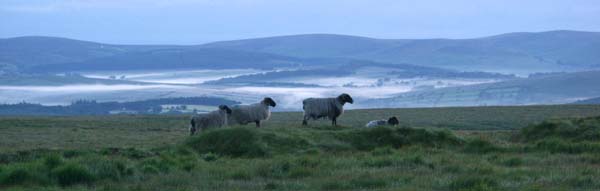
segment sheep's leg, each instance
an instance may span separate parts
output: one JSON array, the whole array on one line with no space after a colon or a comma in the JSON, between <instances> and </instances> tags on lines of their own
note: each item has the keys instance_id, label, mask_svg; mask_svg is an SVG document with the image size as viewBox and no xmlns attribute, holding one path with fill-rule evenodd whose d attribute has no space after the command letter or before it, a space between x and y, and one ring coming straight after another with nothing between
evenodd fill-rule
<instances>
[{"instance_id":1,"label":"sheep's leg","mask_svg":"<svg viewBox=\"0 0 600 191\"><path fill-rule=\"evenodd\" d=\"M307 125L307 120L308 116L305 115L303 118L302 125L305 126Z\"/></svg>"},{"instance_id":2,"label":"sheep's leg","mask_svg":"<svg viewBox=\"0 0 600 191\"><path fill-rule=\"evenodd\" d=\"M260 122L261 121L257 120L254 122L256 123L256 127L259 128L260 128Z\"/></svg>"},{"instance_id":3,"label":"sheep's leg","mask_svg":"<svg viewBox=\"0 0 600 191\"><path fill-rule=\"evenodd\" d=\"M195 123L193 119L191 120L190 121L190 136L194 135L196 131Z\"/></svg>"}]
</instances>

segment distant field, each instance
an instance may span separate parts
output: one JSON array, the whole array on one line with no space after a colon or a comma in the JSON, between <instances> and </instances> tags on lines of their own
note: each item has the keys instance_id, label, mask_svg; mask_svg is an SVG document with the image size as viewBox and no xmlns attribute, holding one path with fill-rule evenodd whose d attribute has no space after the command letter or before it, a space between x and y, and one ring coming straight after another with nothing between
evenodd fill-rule
<instances>
[{"instance_id":1,"label":"distant field","mask_svg":"<svg viewBox=\"0 0 600 191\"><path fill-rule=\"evenodd\" d=\"M158 146L173 144L187 136L189 115L119 115L115 116L52 117L0 117L0 150L15 150L39 148L67 148L71 149L82 148L128 147L151 148ZM573 117L600 116L600 105L556 105L552 106L530 106L431 108L401 109L383 109L353 110L347 111L339 120L339 124L346 127L363 127L369 120L382 119L392 116L398 116L402 126L440 128L445 128L459 130L497 130L518 129L547 119ZM263 125L267 128L300 128L302 113L298 112L277 112L272 114L272 118ZM309 124L320 126L325 126L330 123L326 119L315 122L310 120Z\"/></svg>"},{"instance_id":2,"label":"distant field","mask_svg":"<svg viewBox=\"0 0 600 191\"><path fill-rule=\"evenodd\" d=\"M600 118L580 118L600 115L600 105L559 105L553 106L485 107L348 110L338 122L342 127L330 127L328 121L310 122L309 128L301 127L301 112L286 112L274 113L271 119L260 129L249 126L211 130L190 138L187 131L189 116L175 115L137 115L58 117L0 117L0 190L458 190L600 190L600 170L594 167L600 164ZM402 127L368 129L360 128L369 120L385 118L392 115L399 116ZM545 120L552 121L541 124Z\"/></svg>"}]
</instances>

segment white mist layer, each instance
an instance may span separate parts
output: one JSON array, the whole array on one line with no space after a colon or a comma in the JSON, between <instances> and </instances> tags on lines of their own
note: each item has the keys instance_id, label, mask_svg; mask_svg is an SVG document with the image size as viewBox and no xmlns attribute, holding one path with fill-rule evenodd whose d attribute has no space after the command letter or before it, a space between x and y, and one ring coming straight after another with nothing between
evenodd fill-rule
<instances>
[{"instance_id":1,"label":"white mist layer","mask_svg":"<svg viewBox=\"0 0 600 191\"><path fill-rule=\"evenodd\" d=\"M182 70L174 71L163 71L159 72L151 71L127 72L114 72L92 73L83 74L84 77L103 79L111 79L111 76L118 80L123 76L125 80L143 82L177 84L199 84L208 81L240 76L267 72L267 71L248 69L232 69L230 70L200 70L180 71Z\"/></svg>"}]
</instances>

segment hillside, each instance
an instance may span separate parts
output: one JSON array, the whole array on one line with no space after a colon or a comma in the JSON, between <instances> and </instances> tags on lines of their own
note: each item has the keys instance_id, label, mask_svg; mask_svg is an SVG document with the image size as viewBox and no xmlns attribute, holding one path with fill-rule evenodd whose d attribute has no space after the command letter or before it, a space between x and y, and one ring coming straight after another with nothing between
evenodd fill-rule
<instances>
[{"instance_id":1,"label":"hillside","mask_svg":"<svg viewBox=\"0 0 600 191\"><path fill-rule=\"evenodd\" d=\"M92 59L113 56L132 51L141 51L157 49L172 48L177 46L134 45L116 45L70 39L55 37L33 36L0 39L0 63L12 64L20 68L25 68L38 65L49 65L54 64L79 62Z\"/></svg>"},{"instance_id":2,"label":"hillside","mask_svg":"<svg viewBox=\"0 0 600 191\"><path fill-rule=\"evenodd\" d=\"M271 69L279 67L294 67L299 65L298 60L294 58L266 53L231 50L207 48L175 48L171 49L161 49L129 52L109 57L96 58L78 62L36 66L31 68L29 71L34 72L54 72L77 71L100 71L115 70L119 71L134 70L159 70L212 69L244 69L248 68L261 69Z\"/></svg>"},{"instance_id":3,"label":"hillside","mask_svg":"<svg viewBox=\"0 0 600 191\"><path fill-rule=\"evenodd\" d=\"M309 34L217 42L200 45L183 46L167 45L115 45L51 37L24 37L0 39L0 68L15 67L32 72L37 72L50 69L65 72L75 70L118 70L147 68L152 69L163 69L172 66L183 68L245 68L249 67L270 68L300 64L313 65L319 63L315 58L347 58L395 64L406 64L469 71L483 71L513 73L523 73L557 71L576 71L600 68L600 33L594 32L564 31L550 31L535 33L511 33L488 37L469 39L377 39L343 35L321 34ZM53 67L48 65L60 64Z\"/></svg>"},{"instance_id":4,"label":"hillside","mask_svg":"<svg viewBox=\"0 0 600 191\"><path fill-rule=\"evenodd\" d=\"M344 57L364 59L397 64L402 63L424 66L439 67L461 70L477 70L503 72L518 71L524 72L531 71L578 70L600 67L600 33L594 32L564 31L551 31L536 33L512 33L488 37L472 39L412 39L396 40L376 39L348 36L320 34L287 36L209 43L204 46L242 50L249 50L301 57Z\"/></svg>"},{"instance_id":5,"label":"hillside","mask_svg":"<svg viewBox=\"0 0 600 191\"><path fill-rule=\"evenodd\" d=\"M139 85L146 84L151 84L151 83L122 80L103 79L89 78L79 75L73 74L61 75L31 74L17 74L13 75L0 75L0 86L56 86L65 85L88 84L135 84Z\"/></svg>"},{"instance_id":6,"label":"hillside","mask_svg":"<svg viewBox=\"0 0 600 191\"><path fill-rule=\"evenodd\" d=\"M597 97L600 93L600 86L597 85L600 80L600 71L570 73L530 78L519 79L500 82L458 87L454 87L431 90L411 92L398 95L392 98L367 100L364 104L374 107L430 107L453 106L480 105L509 105L544 104L554 104L569 103L582 98Z\"/></svg>"},{"instance_id":7,"label":"hillside","mask_svg":"<svg viewBox=\"0 0 600 191\"><path fill-rule=\"evenodd\" d=\"M573 104L600 104L600 97L596 97L594 98L586 99L577 101L572 103Z\"/></svg>"}]
</instances>

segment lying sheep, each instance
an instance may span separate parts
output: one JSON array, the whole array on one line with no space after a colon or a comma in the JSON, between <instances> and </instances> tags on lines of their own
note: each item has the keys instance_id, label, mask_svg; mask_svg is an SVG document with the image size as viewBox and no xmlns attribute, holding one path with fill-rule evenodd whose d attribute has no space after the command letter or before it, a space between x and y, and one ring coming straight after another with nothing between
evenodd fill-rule
<instances>
[{"instance_id":1,"label":"lying sheep","mask_svg":"<svg viewBox=\"0 0 600 191\"><path fill-rule=\"evenodd\" d=\"M375 120L368 122L365 126L365 127L370 128L374 127L387 125L394 126L399 124L399 120L394 116L392 117L391 117L387 120L383 119L379 120Z\"/></svg>"},{"instance_id":2,"label":"lying sheep","mask_svg":"<svg viewBox=\"0 0 600 191\"><path fill-rule=\"evenodd\" d=\"M224 105L220 105L218 110L203 114L199 114L192 117L190 121L190 135L194 135L198 130L202 131L202 130L213 127L220 127L227 126L228 124L228 117L232 112L232 111L228 106Z\"/></svg>"},{"instance_id":3,"label":"lying sheep","mask_svg":"<svg viewBox=\"0 0 600 191\"><path fill-rule=\"evenodd\" d=\"M345 103L349 103L353 104L353 100L351 96L345 93L344 93L335 98L310 98L303 100L303 107L304 113L302 125L307 125L307 120L311 119L315 120L323 117L327 117L332 121L332 125L337 126L337 119L343 112L343 107Z\"/></svg>"},{"instance_id":4,"label":"lying sheep","mask_svg":"<svg viewBox=\"0 0 600 191\"><path fill-rule=\"evenodd\" d=\"M271 97L265 97L261 102L249 105L239 105L232 107L233 112L229 119L232 124L240 124L245 125L251 122L256 123L256 127L260 127L261 121L270 119L271 112L269 106L273 107L277 106L275 102Z\"/></svg>"}]
</instances>

